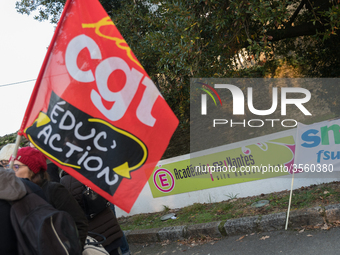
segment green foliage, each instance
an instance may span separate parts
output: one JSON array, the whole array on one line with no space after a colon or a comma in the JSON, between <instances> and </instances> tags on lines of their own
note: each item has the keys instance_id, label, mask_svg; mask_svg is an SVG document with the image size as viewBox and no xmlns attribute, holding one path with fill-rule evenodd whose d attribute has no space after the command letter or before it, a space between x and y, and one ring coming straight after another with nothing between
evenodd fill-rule
<instances>
[{"instance_id":1,"label":"green foliage","mask_svg":"<svg viewBox=\"0 0 340 255\"><path fill-rule=\"evenodd\" d=\"M163 212L167 213L168 211L169 213L170 209L168 206L164 205L163 206Z\"/></svg>"},{"instance_id":2,"label":"green foliage","mask_svg":"<svg viewBox=\"0 0 340 255\"><path fill-rule=\"evenodd\" d=\"M212 210L212 213L216 213L214 214L221 212L225 213L233 208L233 204L231 203L217 203Z\"/></svg>"},{"instance_id":3,"label":"green foliage","mask_svg":"<svg viewBox=\"0 0 340 255\"><path fill-rule=\"evenodd\" d=\"M183 208L183 212L188 213L193 213L191 214L199 213L203 210L205 210L207 206L206 204L196 203L193 204L193 205Z\"/></svg>"},{"instance_id":4,"label":"green foliage","mask_svg":"<svg viewBox=\"0 0 340 255\"><path fill-rule=\"evenodd\" d=\"M237 197L239 194L238 192L237 194L231 193L226 194L228 195L224 195L228 197L228 199L233 200L233 199L237 199Z\"/></svg>"},{"instance_id":5,"label":"green foliage","mask_svg":"<svg viewBox=\"0 0 340 255\"><path fill-rule=\"evenodd\" d=\"M57 23L59 19L64 6L66 0L59 0L55 1L45 0L23 0L16 2L16 8L19 13L30 15L33 14L35 19L40 21L45 20L50 20L52 24L53 23Z\"/></svg>"},{"instance_id":6,"label":"green foliage","mask_svg":"<svg viewBox=\"0 0 340 255\"><path fill-rule=\"evenodd\" d=\"M63 10L66 0L21 0L16 2L16 8L19 13L30 15L33 15L34 19L39 21L48 20L52 23L57 23ZM106 11L110 15L112 10L121 8L120 0L99 0Z\"/></svg>"},{"instance_id":7,"label":"green foliage","mask_svg":"<svg viewBox=\"0 0 340 255\"><path fill-rule=\"evenodd\" d=\"M251 29L262 26L262 22L268 21L258 18L262 11L268 15L269 9L263 9L262 5L255 1L250 5L245 4L241 1L234 1L230 3L226 1L175 1L165 1L160 4L156 1L150 1L152 8L142 2L124 1L121 9L113 12L112 18L121 33L145 69L158 86L167 102L181 121L182 126L187 127L189 120L189 86L190 78L201 77L263 77L263 67L256 67L252 69L246 69L237 68L235 55L239 50L248 45L246 38L257 38ZM284 11L275 11L275 19L282 19L282 15L286 15ZM252 19L250 10L256 10L256 17ZM266 42L260 42L262 46Z\"/></svg>"},{"instance_id":8,"label":"green foliage","mask_svg":"<svg viewBox=\"0 0 340 255\"><path fill-rule=\"evenodd\" d=\"M143 214L127 217L123 217L119 219L120 224L123 229L140 229L166 227L173 226L194 224L206 222L221 221L243 217L257 216L281 212L287 212L290 193L288 189L287 191L278 192L251 197L243 198L238 198L237 201L231 203L226 201L208 204L194 204L190 206L182 208L176 210L176 220L170 219L162 222L160 219L164 212ZM310 208L318 206L324 207L328 205L339 203L340 193L340 189L339 182L325 183L300 188L293 191L291 210ZM270 200L270 203L263 207L257 208L251 207L251 204L260 200Z\"/></svg>"},{"instance_id":9,"label":"green foliage","mask_svg":"<svg viewBox=\"0 0 340 255\"><path fill-rule=\"evenodd\" d=\"M9 143L15 143L16 139L16 135L14 134L10 135L7 135L3 137L0 138L0 147L1 147Z\"/></svg>"},{"instance_id":10,"label":"green foliage","mask_svg":"<svg viewBox=\"0 0 340 255\"><path fill-rule=\"evenodd\" d=\"M9 134L2 137L0 137L0 148L1 148L5 145L9 143L16 143L17 135L17 133L11 133L13 134ZM29 145L29 141L23 136L22 136L20 144L20 147L24 147Z\"/></svg>"},{"instance_id":11,"label":"green foliage","mask_svg":"<svg viewBox=\"0 0 340 255\"><path fill-rule=\"evenodd\" d=\"M190 78L209 77L213 78L226 77L257 77L272 76L282 59L297 66L304 67L303 71L305 76L322 77L336 77L340 61L337 52L335 57L329 57L337 51L338 39L337 30L340 25L340 13L338 1L308 0L286 0L282 1L266 0L237 0L233 1L217 0L206 1L200 0L176 1L172 0L159 1L151 0L147 1L133 0L120 1L100 0L105 9L111 17L130 47L179 119L183 129L189 126L189 88ZM18 12L29 14L33 13L38 20L48 19L52 22L57 22L65 0L48 1L44 0L22 0L17 3Z\"/></svg>"}]
</instances>

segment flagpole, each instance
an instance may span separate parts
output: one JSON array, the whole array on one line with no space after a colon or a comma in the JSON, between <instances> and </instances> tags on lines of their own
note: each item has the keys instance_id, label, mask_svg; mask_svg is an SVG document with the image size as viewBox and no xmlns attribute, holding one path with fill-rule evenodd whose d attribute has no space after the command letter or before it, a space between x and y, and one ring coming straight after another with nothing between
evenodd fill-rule
<instances>
[{"instance_id":1,"label":"flagpole","mask_svg":"<svg viewBox=\"0 0 340 255\"><path fill-rule=\"evenodd\" d=\"M22 136L23 135L18 134L20 133L18 132L16 139L15 147L10 159L10 169L12 169L14 164L14 159L15 159L17 155L18 149L19 148Z\"/></svg>"},{"instance_id":2,"label":"flagpole","mask_svg":"<svg viewBox=\"0 0 340 255\"><path fill-rule=\"evenodd\" d=\"M22 136L23 134L23 130L25 127L28 120L29 113L31 112L34 103L36 99L38 93L39 87L38 85L40 84L47 64L49 57L51 53L57 37L59 33L62 22L66 14L66 11L72 0L68 0L65 4L64 9L59 20L55 31L51 41L50 43L46 54L41 68L38 76L27 107L25 112L21 126L19 130L18 135Z\"/></svg>"},{"instance_id":3,"label":"flagpole","mask_svg":"<svg viewBox=\"0 0 340 255\"><path fill-rule=\"evenodd\" d=\"M294 178L294 174L295 172L293 168L293 173L291 185L290 195L288 208L286 221L285 230L287 230L289 217L290 210L291 204L292 194L293 188Z\"/></svg>"}]
</instances>

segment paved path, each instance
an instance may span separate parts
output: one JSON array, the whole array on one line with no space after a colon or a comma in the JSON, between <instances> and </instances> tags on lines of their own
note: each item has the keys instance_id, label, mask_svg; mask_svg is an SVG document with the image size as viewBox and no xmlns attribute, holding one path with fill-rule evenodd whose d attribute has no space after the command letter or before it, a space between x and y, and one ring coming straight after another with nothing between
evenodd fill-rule
<instances>
[{"instance_id":1,"label":"paved path","mask_svg":"<svg viewBox=\"0 0 340 255\"><path fill-rule=\"evenodd\" d=\"M133 255L175 255L179 254L188 255L222 255L226 254L231 255L271 255L280 254L299 255L303 254L314 255L325 255L340 254L340 227L327 230L307 230L301 233L292 230L284 231L285 230L260 233L245 236L240 236L224 237L217 241L210 241L200 245L194 246L177 242L172 242L166 245L161 243L143 244L129 244Z\"/></svg>"}]
</instances>

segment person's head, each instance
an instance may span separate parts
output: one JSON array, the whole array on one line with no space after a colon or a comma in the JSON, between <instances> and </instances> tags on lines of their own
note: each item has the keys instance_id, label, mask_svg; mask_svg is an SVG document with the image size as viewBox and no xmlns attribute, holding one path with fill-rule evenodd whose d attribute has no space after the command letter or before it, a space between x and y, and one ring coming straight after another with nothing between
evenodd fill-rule
<instances>
[{"instance_id":1,"label":"person's head","mask_svg":"<svg viewBox=\"0 0 340 255\"><path fill-rule=\"evenodd\" d=\"M6 167L9 163L10 158L13 153L15 148L15 144L13 142L2 147L2 149L0 151L0 164L1 166Z\"/></svg>"},{"instance_id":2,"label":"person's head","mask_svg":"<svg viewBox=\"0 0 340 255\"><path fill-rule=\"evenodd\" d=\"M46 178L46 172L47 168L46 159L44 155L38 150L34 148L30 147L25 147L18 150L17 155L14 160L13 169L15 172L17 177L22 178L27 178L36 184L41 185L42 181Z\"/></svg>"}]
</instances>

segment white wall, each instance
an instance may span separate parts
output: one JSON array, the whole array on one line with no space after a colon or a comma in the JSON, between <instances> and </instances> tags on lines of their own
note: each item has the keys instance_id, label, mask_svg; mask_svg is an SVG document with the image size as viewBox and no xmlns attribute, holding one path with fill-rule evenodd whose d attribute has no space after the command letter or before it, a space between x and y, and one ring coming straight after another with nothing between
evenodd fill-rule
<instances>
[{"instance_id":1,"label":"white wall","mask_svg":"<svg viewBox=\"0 0 340 255\"><path fill-rule=\"evenodd\" d=\"M162 211L165 205L171 209L180 208L197 203L206 203L219 202L230 199L230 196L245 197L282 191L291 189L292 178L293 174L284 176L253 181L224 186L173 195L155 198L153 198L150 188L149 183L147 183L136 201L129 214L117 207L116 208L117 217L124 216L128 216L143 213L149 213ZM337 171L332 173L327 173L327 178L325 178L325 174L309 173L300 173L294 175L294 181L293 190L304 186L309 186L313 184L327 183L340 180L340 175ZM258 138L254 138L237 143L219 147L195 153L196 156L205 155L219 151L235 148L255 143ZM295 140L296 129L290 129L290 130L264 136L268 140L274 139L278 136L284 137L292 135ZM189 154L165 160L159 162L158 165L163 165L184 160L190 158Z\"/></svg>"},{"instance_id":2,"label":"white wall","mask_svg":"<svg viewBox=\"0 0 340 255\"><path fill-rule=\"evenodd\" d=\"M172 209L185 207L194 203L207 203L224 201L229 199L228 195L237 195L238 198L270 193L273 192L277 192L285 190L290 190L292 179L292 175L288 177L282 177L272 178L254 181L202 190L163 197L153 198L152 195L149 184L147 183L141 193L131 210L129 214L122 210L116 207L116 212L118 217L123 216L129 216L142 213L158 212L163 210L165 205ZM303 174L295 174L293 189L299 188L303 186L309 186L313 184L327 183L334 181L340 181L339 174L334 173L328 178L319 178L310 174L301 173Z\"/></svg>"}]
</instances>

